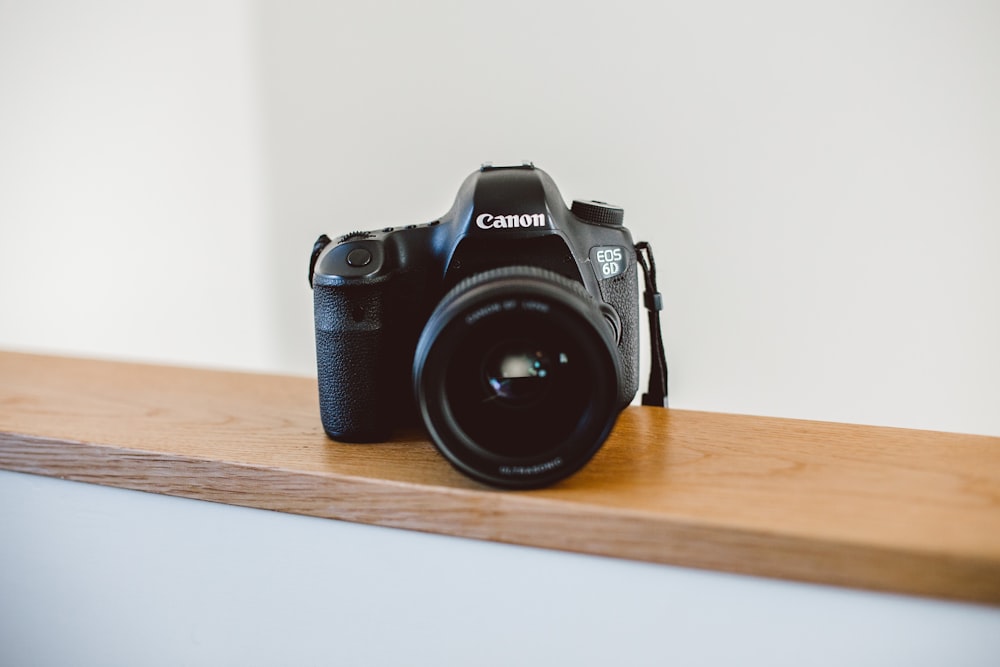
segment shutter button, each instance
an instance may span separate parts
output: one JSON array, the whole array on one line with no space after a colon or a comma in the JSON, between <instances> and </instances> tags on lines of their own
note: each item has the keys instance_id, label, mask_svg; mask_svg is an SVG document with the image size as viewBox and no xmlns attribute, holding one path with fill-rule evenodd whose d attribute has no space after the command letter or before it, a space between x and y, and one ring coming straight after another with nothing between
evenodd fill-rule
<instances>
[{"instance_id":1,"label":"shutter button","mask_svg":"<svg viewBox=\"0 0 1000 667\"><path fill-rule=\"evenodd\" d=\"M372 253L367 248L356 248L348 253L346 260L347 264L352 267L358 268L366 266L372 261Z\"/></svg>"}]
</instances>

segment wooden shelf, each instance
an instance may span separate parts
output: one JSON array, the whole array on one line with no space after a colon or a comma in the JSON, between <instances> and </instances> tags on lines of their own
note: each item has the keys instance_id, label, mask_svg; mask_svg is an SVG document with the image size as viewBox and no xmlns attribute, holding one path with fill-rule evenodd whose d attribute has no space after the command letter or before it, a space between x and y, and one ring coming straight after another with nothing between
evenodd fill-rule
<instances>
[{"instance_id":1,"label":"wooden shelf","mask_svg":"<svg viewBox=\"0 0 1000 667\"><path fill-rule=\"evenodd\" d=\"M416 429L384 444L353 445L330 442L320 427L314 379L186 369L0 352L0 468L106 485L266 509L524 545L763 576L1000 604L1000 438L806 421L636 407L626 409L606 445L582 472L551 488L527 492L496 491L470 481L452 469Z\"/></svg>"}]
</instances>

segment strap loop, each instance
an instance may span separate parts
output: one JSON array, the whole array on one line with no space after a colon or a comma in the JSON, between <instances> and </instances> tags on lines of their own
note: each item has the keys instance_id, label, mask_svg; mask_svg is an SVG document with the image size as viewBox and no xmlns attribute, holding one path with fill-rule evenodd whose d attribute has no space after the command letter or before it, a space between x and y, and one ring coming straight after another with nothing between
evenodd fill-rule
<instances>
[{"instance_id":1,"label":"strap loop","mask_svg":"<svg viewBox=\"0 0 1000 667\"><path fill-rule=\"evenodd\" d=\"M648 312L651 354L650 374L648 382L648 390L641 398L642 405L664 407L668 406L668 374L659 313L663 308L662 296L658 291L656 285L656 269L651 247L648 242L642 241L635 244L635 248L637 259L643 271L645 290L643 294L644 305Z\"/></svg>"},{"instance_id":2,"label":"strap loop","mask_svg":"<svg viewBox=\"0 0 1000 667\"><path fill-rule=\"evenodd\" d=\"M651 293L645 290L643 294L644 298L644 304L647 310L661 311L663 308L662 296L659 292Z\"/></svg>"}]
</instances>

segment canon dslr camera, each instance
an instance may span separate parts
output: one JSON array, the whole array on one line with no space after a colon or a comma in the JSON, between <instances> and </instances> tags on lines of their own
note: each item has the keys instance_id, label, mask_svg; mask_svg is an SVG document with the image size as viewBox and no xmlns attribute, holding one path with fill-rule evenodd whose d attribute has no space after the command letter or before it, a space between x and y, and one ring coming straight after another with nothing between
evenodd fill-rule
<instances>
[{"instance_id":1,"label":"canon dslr camera","mask_svg":"<svg viewBox=\"0 0 1000 667\"><path fill-rule=\"evenodd\" d=\"M396 423L421 417L436 447L458 470L481 482L510 489L545 486L573 474L592 458L608 436L620 411L631 402L638 388L638 324L637 255L621 209L597 201L575 201L568 209L550 175L528 163L511 167L484 166L464 181L450 211L436 221L347 234L334 243L324 236L316 244L311 263L321 419L328 435L335 440L357 442L385 440Z\"/></svg>"}]
</instances>

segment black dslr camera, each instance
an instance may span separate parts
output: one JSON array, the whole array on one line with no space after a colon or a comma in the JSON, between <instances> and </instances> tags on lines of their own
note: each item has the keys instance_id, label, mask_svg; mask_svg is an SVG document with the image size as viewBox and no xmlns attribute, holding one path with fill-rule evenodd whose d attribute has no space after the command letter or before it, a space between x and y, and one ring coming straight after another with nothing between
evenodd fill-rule
<instances>
[{"instance_id":1,"label":"black dslr camera","mask_svg":"<svg viewBox=\"0 0 1000 667\"><path fill-rule=\"evenodd\" d=\"M550 175L528 163L521 166L485 166L465 179L450 211L433 222L349 233L334 243L322 235L313 250L309 276L313 291L321 420L329 437L343 442L383 441L398 422L415 422L418 413L437 448L457 469L475 479L498 487L527 488L549 485L576 472L597 452L613 427L619 412L632 401L638 387L638 320L637 253L620 208L596 201L575 201L568 209Z\"/></svg>"}]
</instances>

